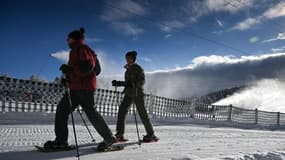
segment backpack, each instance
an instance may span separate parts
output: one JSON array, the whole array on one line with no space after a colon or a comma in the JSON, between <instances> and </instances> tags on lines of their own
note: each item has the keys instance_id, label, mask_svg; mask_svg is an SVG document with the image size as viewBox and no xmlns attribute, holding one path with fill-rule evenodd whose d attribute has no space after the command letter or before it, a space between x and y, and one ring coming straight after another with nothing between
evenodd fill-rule
<instances>
[{"instance_id":1,"label":"backpack","mask_svg":"<svg viewBox=\"0 0 285 160\"><path fill-rule=\"evenodd\" d=\"M93 67L93 65L89 62L91 61L81 61L81 63L79 67L80 67L80 71L85 75L87 76L91 74L92 72L96 72L95 73L97 77L101 72L101 68L99 59L97 57L91 49L90 50L92 53L92 55L95 61L95 67ZM80 47L78 47L78 57L80 57L79 53Z\"/></svg>"},{"instance_id":2,"label":"backpack","mask_svg":"<svg viewBox=\"0 0 285 160\"><path fill-rule=\"evenodd\" d=\"M96 60L95 66L94 70L97 77L101 72L101 68L99 58L98 60L97 56L95 56Z\"/></svg>"}]
</instances>

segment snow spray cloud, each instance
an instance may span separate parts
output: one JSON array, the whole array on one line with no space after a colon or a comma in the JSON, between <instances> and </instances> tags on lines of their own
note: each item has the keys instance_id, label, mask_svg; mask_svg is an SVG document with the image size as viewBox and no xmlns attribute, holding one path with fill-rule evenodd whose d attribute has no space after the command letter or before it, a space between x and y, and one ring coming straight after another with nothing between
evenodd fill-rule
<instances>
[{"instance_id":1,"label":"snow spray cloud","mask_svg":"<svg viewBox=\"0 0 285 160\"><path fill-rule=\"evenodd\" d=\"M110 55L105 52L101 50L97 50L96 52L97 56L100 61L100 66L101 64L102 71L99 77L98 78L98 88L107 89L112 89L111 82L114 79L122 79L123 71L123 65L117 64L116 61L111 58ZM51 53L50 56L55 58L65 63L67 63L69 59L69 51L65 50L64 50L53 53Z\"/></svg>"},{"instance_id":2,"label":"snow spray cloud","mask_svg":"<svg viewBox=\"0 0 285 160\"><path fill-rule=\"evenodd\" d=\"M284 100L285 92L285 83L283 80L275 79L265 79L256 82L249 87L231 96L219 101L214 104L219 105L227 105L231 104L234 106L250 109L254 109L257 108L261 110L268 111L279 112L285 112L285 98Z\"/></svg>"},{"instance_id":3,"label":"snow spray cloud","mask_svg":"<svg viewBox=\"0 0 285 160\"><path fill-rule=\"evenodd\" d=\"M244 56L240 57L215 55L195 57L192 61L192 63L185 67L171 70L160 70L146 73L146 83L145 87L147 93L154 93L161 96L177 98L181 98L204 95L214 91L239 86L255 84L258 80L265 79L281 79L285 72L285 53L275 53L273 54L268 54L252 56ZM115 60L108 54L100 50L96 50L102 66L102 73L98 78L98 88L113 89L110 82L114 79L123 79L124 70L122 67L123 64L117 64ZM52 56L63 61L68 61L68 51L61 51L52 54ZM267 85L271 85L268 81Z\"/></svg>"},{"instance_id":4,"label":"snow spray cloud","mask_svg":"<svg viewBox=\"0 0 285 160\"><path fill-rule=\"evenodd\" d=\"M58 52L52 53L51 52L50 56L55 58L66 63L68 62L69 56L69 51L63 50Z\"/></svg>"},{"instance_id":5,"label":"snow spray cloud","mask_svg":"<svg viewBox=\"0 0 285 160\"><path fill-rule=\"evenodd\" d=\"M246 85L261 79L267 79L280 77L280 75L284 75L285 65L285 53L277 53L273 54L268 54L253 56L244 56L240 57L230 56L221 56L215 55L198 57L193 59L191 64L183 68L170 70L163 70L151 72L147 74L147 80L146 89L149 91L155 91L159 95L168 97L181 98L204 95L208 93L226 88Z\"/></svg>"}]
</instances>

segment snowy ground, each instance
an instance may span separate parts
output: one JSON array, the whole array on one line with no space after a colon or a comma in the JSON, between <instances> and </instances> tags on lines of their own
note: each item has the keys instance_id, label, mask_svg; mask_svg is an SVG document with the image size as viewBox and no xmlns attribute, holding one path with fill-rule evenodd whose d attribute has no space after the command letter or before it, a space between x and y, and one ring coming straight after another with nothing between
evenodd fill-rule
<instances>
[{"instance_id":1,"label":"snowy ground","mask_svg":"<svg viewBox=\"0 0 285 160\"><path fill-rule=\"evenodd\" d=\"M97 153L91 148L97 144L92 144L88 134L83 125L79 124L76 126L79 139L81 158L83 160L161 160L184 160L215 159L232 160L236 159L245 160L278 160L285 159L285 131L251 130L239 129L235 128L217 127L214 125L203 125L179 123L162 123L154 122L156 133L161 139L158 143L144 144L140 147L134 143L136 140L135 124L131 123L127 124L126 136L131 140L123 151L104 153ZM34 124L8 124L8 120L4 121L0 117L0 160L15 160L22 159L45 160L54 159L75 160L75 151L52 153L41 153L34 150L33 145L39 145L46 141L54 138L53 128L53 124L38 124L39 121ZM96 139L98 143L101 139L92 127L90 126ZM70 130L70 135L69 142L73 144L72 126L69 126ZM114 131L115 125L109 120L110 127ZM144 134L143 127L140 125L140 131Z\"/></svg>"}]
</instances>

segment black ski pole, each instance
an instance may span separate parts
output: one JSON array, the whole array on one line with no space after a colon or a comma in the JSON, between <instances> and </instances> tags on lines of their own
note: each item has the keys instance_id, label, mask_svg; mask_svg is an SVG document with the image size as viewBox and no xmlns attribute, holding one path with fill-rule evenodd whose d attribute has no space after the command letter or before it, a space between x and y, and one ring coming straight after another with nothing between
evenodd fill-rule
<instances>
[{"instance_id":1,"label":"black ski pole","mask_svg":"<svg viewBox=\"0 0 285 160\"><path fill-rule=\"evenodd\" d=\"M141 145L141 142L139 132L137 119L136 114L135 107L133 103L134 114L136 127L138 140L138 145Z\"/></svg>"},{"instance_id":2,"label":"black ski pole","mask_svg":"<svg viewBox=\"0 0 285 160\"><path fill-rule=\"evenodd\" d=\"M137 119L135 105L135 96L133 96L133 112L135 120L137 134L138 140L138 144L140 147L141 143L139 132ZM136 96L137 94L137 89L136 91Z\"/></svg>"},{"instance_id":3,"label":"black ski pole","mask_svg":"<svg viewBox=\"0 0 285 160\"><path fill-rule=\"evenodd\" d=\"M72 108L72 103L70 93L70 88L69 90L68 85L66 85L67 91L68 100L70 109L71 117L72 121L73 129L75 140L77 155L75 156L79 159L77 160L80 160L79 149L77 139L76 133L74 120Z\"/></svg>"},{"instance_id":4,"label":"black ski pole","mask_svg":"<svg viewBox=\"0 0 285 160\"><path fill-rule=\"evenodd\" d=\"M82 114L79 108L78 107L78 112L83 122L86 127L89 134L92 140L92 142L95 142L95 140L93 136L90 131L89 127L88 127L86 122L82 115Z\"/></svg>"}]
</instances>

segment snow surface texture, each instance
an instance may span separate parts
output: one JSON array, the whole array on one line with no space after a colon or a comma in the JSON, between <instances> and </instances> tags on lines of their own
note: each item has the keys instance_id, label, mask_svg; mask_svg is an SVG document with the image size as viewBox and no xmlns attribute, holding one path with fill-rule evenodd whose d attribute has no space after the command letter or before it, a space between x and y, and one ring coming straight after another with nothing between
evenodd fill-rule
<instances>
[{"instance_id":1,"label":"snow surface texture","mask_svg":"<svg viewBox=\"0 0 285 160\"><path fill-rule=\"evenodd\" d=\"M245 89L231 96L219 101L214 104L219 105L227 105L231 104L234 106L249 109L253 109L258 108L259 110L277 112L285 112L285 97L284 99L285 91L285 82L280 80L274 79L266 79L259 81L251 86L251 87Z\"/></svg>"},{"instance_id":2,"label":"snow surface texture","mask_svg":"<svg viewBox=\"0 0 285 160\"><path fill-rule=\"evenodd\" d=\"M248 130L222 127L223 123L218 127L214 125L194 125L191 120L186 120L179 122L179 120L170 120L163 122L154 121L154 126L156 133L160 138L160 142L149 144L144 144L140 147L135 143L137 139L135 126L132 122L132 117L129 117L126 128L126 137L130 139L126 147L123 151L104 153L97 153L91 148L97 144L92 144L91 140L85 127L80 123L78 118L76 126L80 147L81 160L172 160L212 160L216 159L229 160L280 160L285 159L285 135L282 131ZM41 153L34 150L33 145L39 145L48 140L54 139L52 116L48 115L44 116L39 121L35 121L38 117L31 115L21 118L31 119L31 122L25 121L26 124L20 124L19 122L1 118L6 117L17 119L25 113L6 113L0 116L0 160L16 160L20 159L47 160L53 159L70 160L76 160L74 151L51 153ZM98 143L102 140L93 127L90 124L89 126ZM105 117L113 132L115 128L115 119L109 119ZM69 143L74 145L74 140L71 126L69 126L70 132ZM145 134L143 126L139 125L141 136Z\"/></svg>"}]
</instances>

